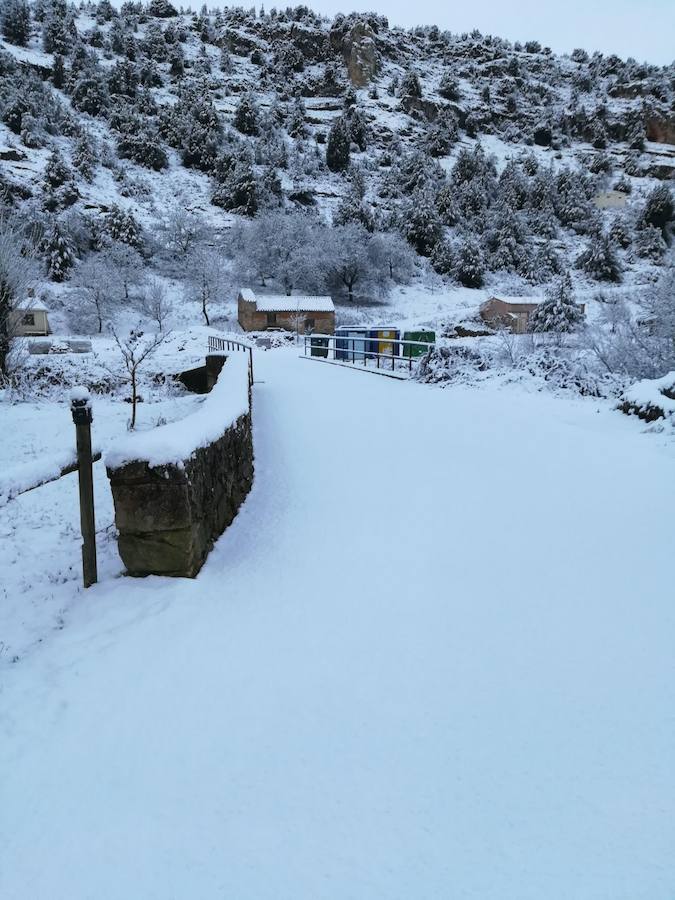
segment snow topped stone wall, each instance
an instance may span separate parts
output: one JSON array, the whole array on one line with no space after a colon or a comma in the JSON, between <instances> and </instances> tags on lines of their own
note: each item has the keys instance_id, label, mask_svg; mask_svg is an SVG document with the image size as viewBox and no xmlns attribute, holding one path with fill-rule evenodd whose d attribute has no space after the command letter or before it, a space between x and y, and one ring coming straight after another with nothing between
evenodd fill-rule
<instances>
[{"instance_id":1,"label":"snow topped stone wall","mask_svg":"<svg viewBox=\"0 0 675 900\"><path fill-rule=\"evenodd\" d=\"M199 572L214 542L232 521L251 487L253 478L253 455L248 373L248 354L234 353L227 358L217 382L197 412L186 419L157 428L148 433L131 435L116 444L105 458L114 500L119 552L129 575L161 575L193 577Z\"/></svg>"}]
</instances>

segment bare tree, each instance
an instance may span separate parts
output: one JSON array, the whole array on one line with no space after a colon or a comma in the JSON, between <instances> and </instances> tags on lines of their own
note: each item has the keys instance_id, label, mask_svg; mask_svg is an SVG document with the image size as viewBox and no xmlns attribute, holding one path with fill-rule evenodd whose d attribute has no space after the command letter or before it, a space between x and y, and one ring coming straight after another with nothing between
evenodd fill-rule
<instances>
[{"instance_id":1,"label":"bare tree","mask_svg":"<svg viewBox=\"0 0 675 900\"><path fill-rule=\"evenodd\" d=\"M169 212L162 224L165 246L178 259L184 260L203 239L206 233L206 227L203 219L194 211L186 207L183 202L176 202Z\"/></svg>"},{"instance_id":2,"label":"bare tree","mask_svg":"<svg viewBox=\"0 0 675 900\"><path fill-rule=\"evenodd\" d=\"M127 302L131 301L131 289L142 283L144 277L143 268L143 260L139 252L127 244L117 241L111 241L100 252L100 258L109 271L108 281L110 287L119 292L120 298Z\"/></svg>"},{"instance_id":3,"label":"bare tree","mask_svg":"<svg viewBox=\"0 0 675 900\"><path fill-rule=\"evenodd\" d=\"M12 340L20 321L20 310L29 286L36 276L37 270L36 263L19 235L19 229L13 219L0 215L0 378L6 374L8 356Z\"/></svg>"},{"instance_id":4,"label":"bare tree","mask_svg":"<svg viewBox=\"0 0 675 900\"><path fill-rule=\"evenodd\" d=\"M151 356L165 339L166 334L157 333L153 335L145 336L143 331L137 327L129 332L126 336L122 337L112 328L112 333L122 358L122 363L125 371L124 380L131 385L131 397L132 413L129 425L129 430L134 430L136 423L136 418L138 398L138 374L142 366Z\"/></svg>"},{"instance_id":5,"label":"bare tree","mask_svg":"<svg viewBox=\"0 0 675 900\"><path fill-rule=\"evenodd\" d=\"M187 277L191 298L200 304L202 314L206 325L210 326L210 318L209 311L214 303L224 300L230 285L225 261L222 252L214 248L202 246L197 246L190 255L187 268Z\"/></svg>"},{"instance_id":6,"label":"bare tree","mask_svg":"<svg viewBox=\"0 0 675 900\"><path fill-rule=\"evenodd\" d=\"M162 282L157 279L152 279L147 286L142 295L140 307L142 312L157 324L159 332L163 332L165 324L170 317L173 311L173 305L168 297L166 288Z\"/></svg>"},{"instance_id":7,"label":"bare tree","mask_svg":"<svg viewBox=\"0 0 675 900\"><path fill-rule=\"evenodd\" d=\"M80 305L73 316L76 327L87 333L96 330L99 334L103 332L103 326L107 322L119 296L119 281L116 288L114 275L101 254L92 254L79 264L71 282Z\"/></svg>"}]
</instances>

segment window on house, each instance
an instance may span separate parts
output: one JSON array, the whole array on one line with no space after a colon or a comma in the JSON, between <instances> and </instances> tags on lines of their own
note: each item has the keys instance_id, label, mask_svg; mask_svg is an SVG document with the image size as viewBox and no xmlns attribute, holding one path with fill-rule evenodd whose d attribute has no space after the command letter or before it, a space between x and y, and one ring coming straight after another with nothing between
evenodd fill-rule
<instances>
[{"instance_id":1,"label":"window on house","mask_svg":"<svg viewBox=\"0 0 675 900\"><path fill-rule=\"evenodd\" d=\"M25 326L35 326L35 318L34 314L30 313L26 313L23 317L22 324Z\"/></svg>"},{"instance_id":2,"label":"window on house","mask_svg":"<svg viewBox=\"0 0 675 900\"><path fill-rule=\"evenodd\" d=\"M276 313L272 312L268 312L266 315L267 322L267 326L271 326L276 325Z\"/></svg>"}]
</instances>

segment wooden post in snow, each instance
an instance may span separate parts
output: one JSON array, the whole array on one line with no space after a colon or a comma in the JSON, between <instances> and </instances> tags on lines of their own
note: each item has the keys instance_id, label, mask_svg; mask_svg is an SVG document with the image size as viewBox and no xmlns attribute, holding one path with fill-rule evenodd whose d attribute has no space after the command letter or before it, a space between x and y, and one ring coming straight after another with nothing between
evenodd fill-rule
<instances>
[{"instance_id":1,"label":"wooden post in snow","mask_svg":"<svg viewBox=\"0 0 675 900\"><path fill-rule=\"evenodd\" d=\"M89 393L85 389L75 388L71 394L71 411L76 430L76 442L78 469L81 530L83 541L82 546L83 584L86 589L97 581L97 566L95 534L94 500L91 433L91 425L93 418Z\"/></svg>"}]
</instances>

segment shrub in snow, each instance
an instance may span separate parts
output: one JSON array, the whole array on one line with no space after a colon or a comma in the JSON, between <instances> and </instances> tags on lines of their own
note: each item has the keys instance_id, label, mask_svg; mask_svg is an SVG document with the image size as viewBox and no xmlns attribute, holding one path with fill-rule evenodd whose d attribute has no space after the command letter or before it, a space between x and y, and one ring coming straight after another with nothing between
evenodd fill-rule
<instances>
[{"instance_id":1,"label":"shrub in snow","mask_svg":"<svg viewBox=\"0 0 675 900\"><path fill-rule=\"evenodd\" d=\"M150 0L147 10L148 15L158 18L169 18L178 16L178 12L174 6L167 0Z\"/></svg>"},{"instance_id":2,"label":"shrub in snow","mask_svg":"<svg viewBox=\"0 0 675 900\"><path fill-rule=\"evenodd\" d=\"M457 381L470 382L479 372L483 372L489 368L487 359L478 351L462 345L438 346L428 352L421 358L417 369L416 378L425 383L452 383Z\"/></svg>"},{"instance_id":3,"label":"shrub in snow","mask_svg":"<svg viewBox=\"0 0 675 900\"><path fill-rule=\"evenodd\" d=\"M368 126L363 112L357 108L353 108L349 115L348 120L349 135L352 143L356 144L360 151L365 151L368 143Z\"/></svg>"},{"instance_id":4,"label":"shrub in snow","mask_svg":"<svg viewBox=\"0 0 675 900\"><path fill-rule=\"evenodd\" d=\"M643 380L633 385L623 393L619 409L629 415L635 415L644 421L651 422L666 418L675 424L675 370L658 379L650 380Z\"/></svg>"},{"instance_id":5,"label":"shrub in snow","mask_svg":"<svg viewBox=\"0 0 675 900\"><path fill-rule=\"evenodd\" d=\"M326 163L329 169L334 172L344 171L348 168L350 159L350 138L349 127L344 117L340 117L334 123L331 128L329 133L326 151Z\"/></svg>"},{"instance_id":6,"label":"shrub in snow","mask_svg":"<svg viewBox=\"0 0 675 900\"><path fill-rule=\"evenodd\" d=\"M161 145L157 136L142 131L136 134L123 134L117 142L117 154L123 159L130 159L138 164L155 171L160 171L168 167L168 156Z\"/></svg>"},{"instance_id":7,"label":"shrub in snow","mask_svg":"<svg viewBox=\"0 0 675 900\"><path fill-rule=\"evenodd\" d=\"M575 302L570 275L568 271L559 278L548 291L545 300L536 307L531 316L530 323L533 332L569 333L578 330L585 318L584 312L581 306Z\"/></svg>"}]
</instances>

